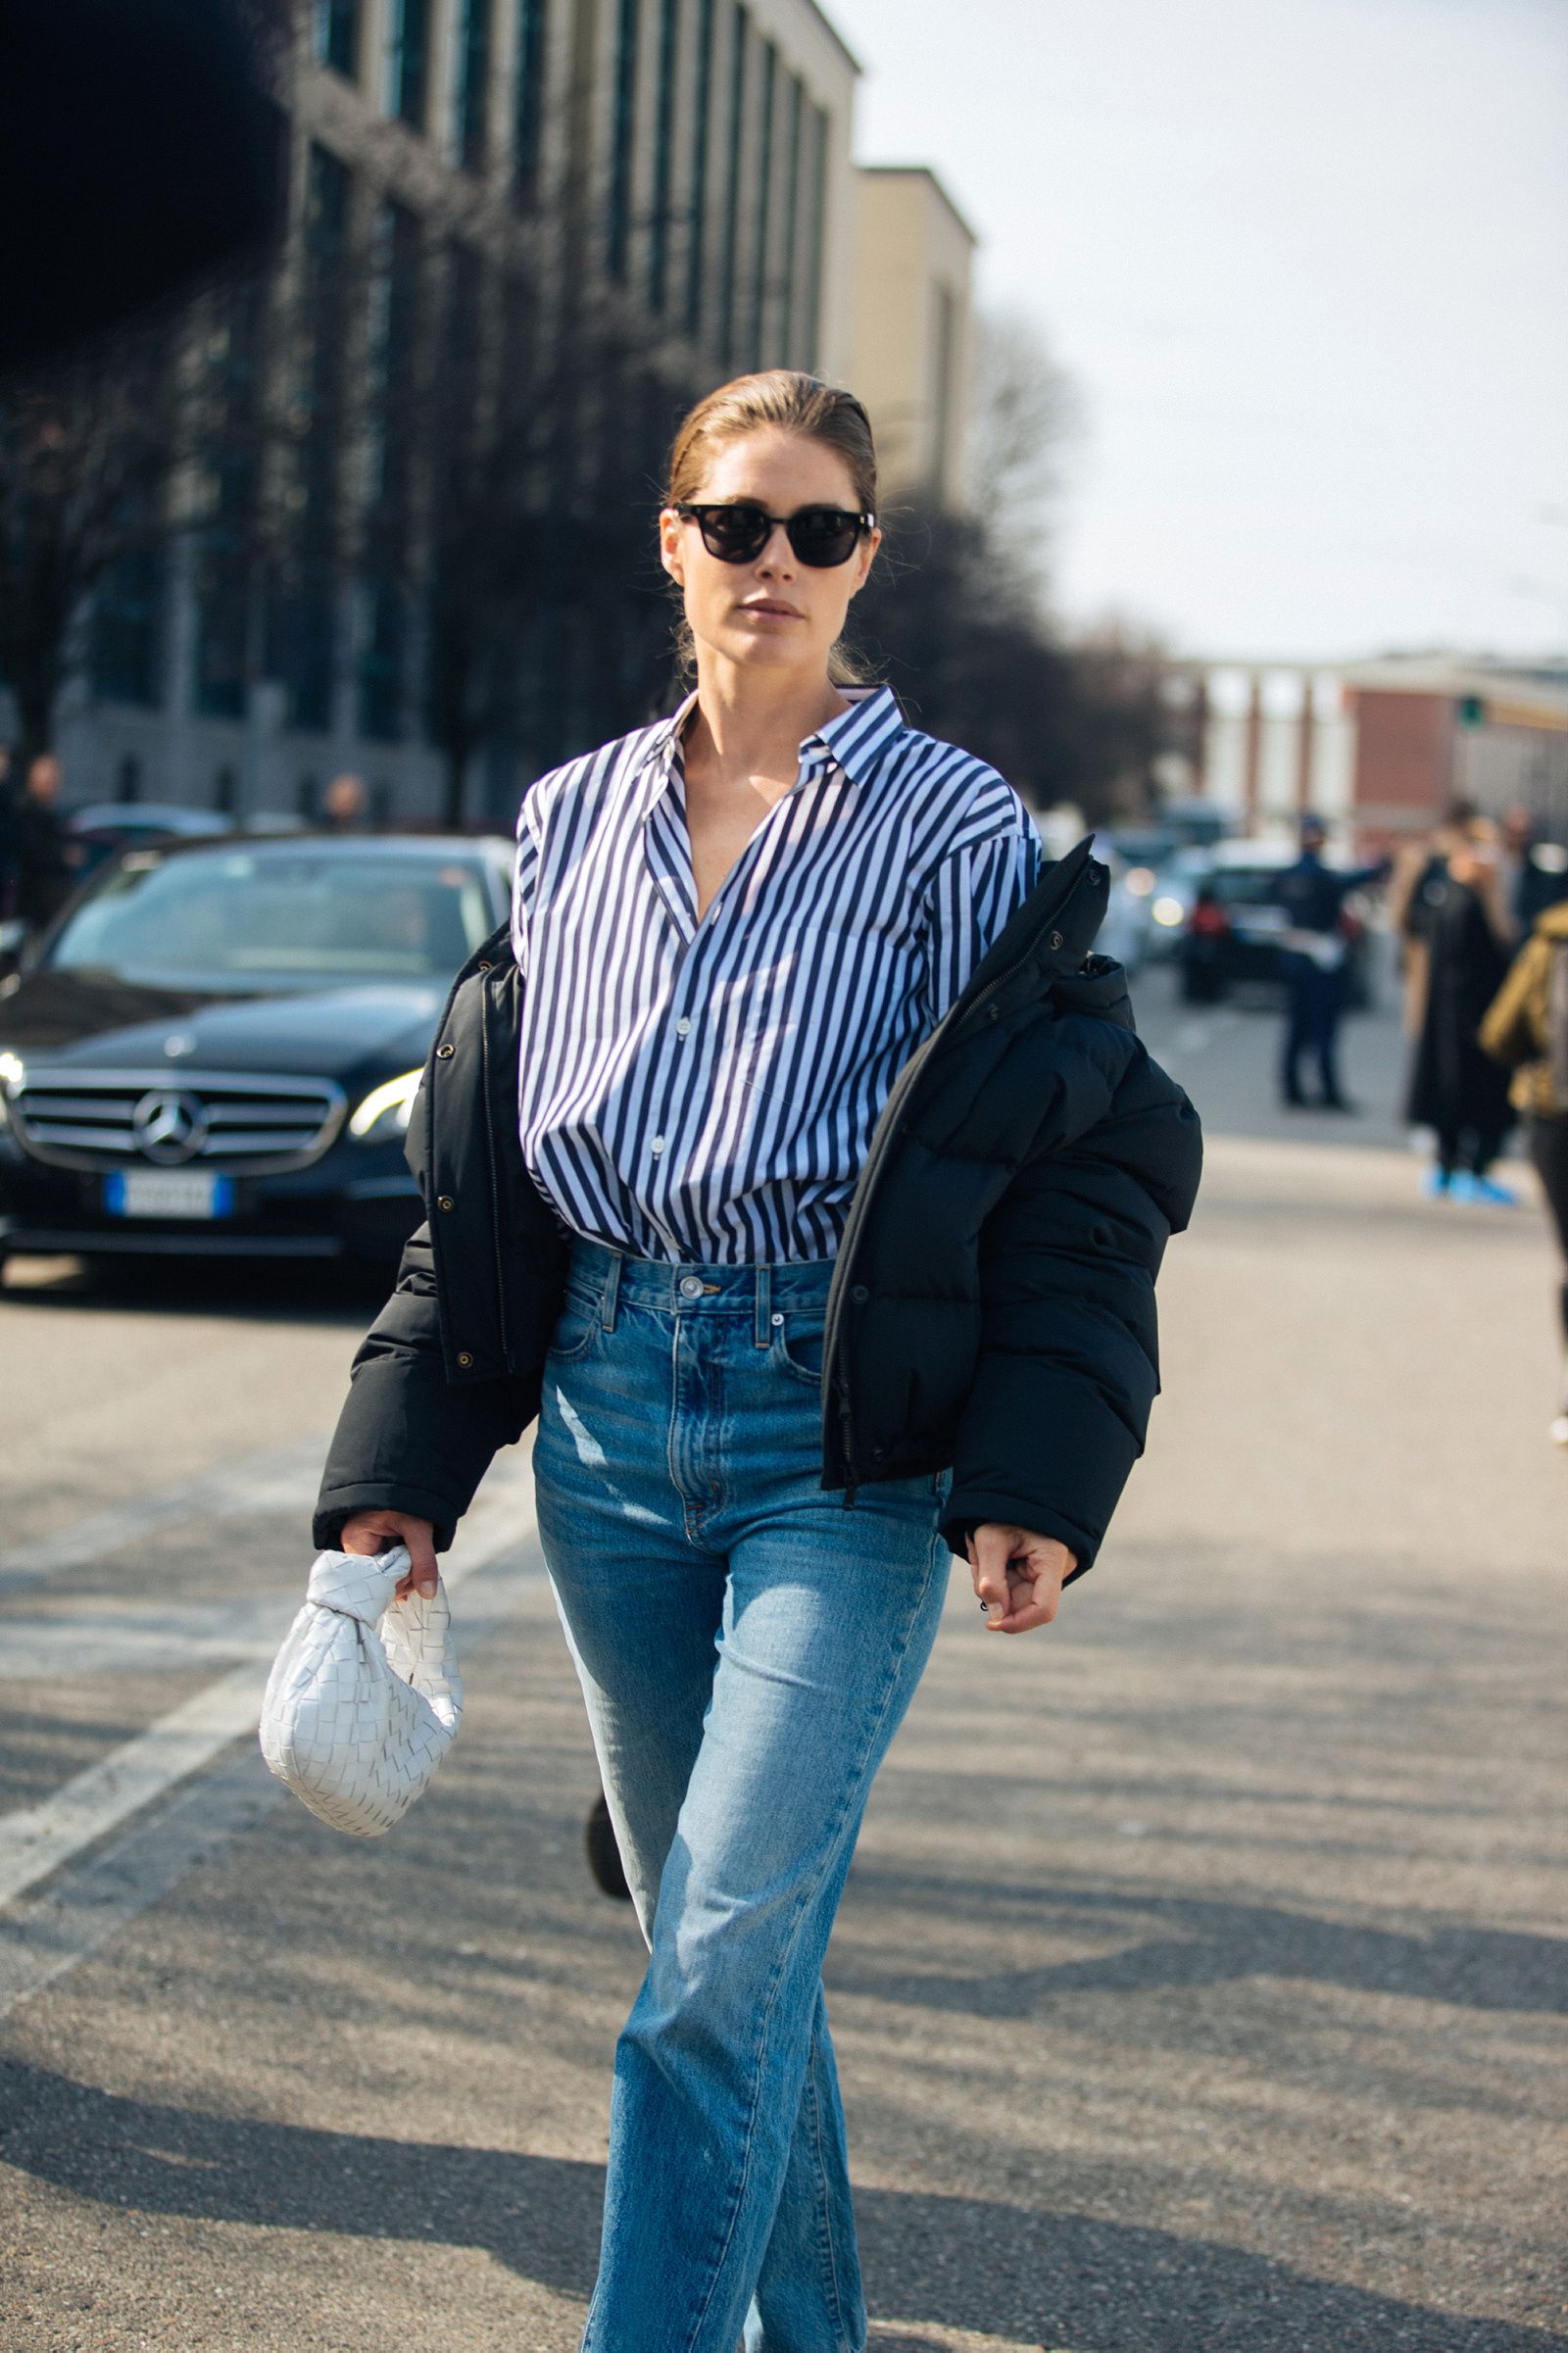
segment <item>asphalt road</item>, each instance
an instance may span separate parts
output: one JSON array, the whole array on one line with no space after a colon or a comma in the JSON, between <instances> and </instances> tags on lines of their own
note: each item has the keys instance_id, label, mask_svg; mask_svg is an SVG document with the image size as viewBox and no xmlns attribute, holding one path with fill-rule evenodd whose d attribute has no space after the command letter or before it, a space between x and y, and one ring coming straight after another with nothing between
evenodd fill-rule
<instances>
[{"instance_id":1,"label":"asphalt road","mask_svg":"<svg viewBox=\"0 0 1568 2353\"><path fill-rule=\"evenodd\" d=\"M1172 1250L1162 1287L1166 1396L1110 1545L1053 1631L1010 1642L984 1636L960 1577L936 1661L879 1785L829 1963L878 2352L1530 2353L1567 2344L1563 1503L1568 1465L1544 1441L1554 1380L1551 1260L1537 1214L1428 1205L1388 1110L1399 1054L1389 1022L1357 1023L1348 1058L1364 1118L1289 1117L1270 1108L1271 1019L1246 1007L1183 1013L1157 977L1140 991L1147 1033L1204 1108L1214 1142L1198 1222ZM10 1269L1 1307L0 1707L0 2346L6 2352L569 2353L592 2280L611 2047L641 1969L632 1922L589 1888L578 1848L593 1763L530 1533L526 1444L477 1511L460 1593L470 1699L461 1739L432 1792L384 1843L334 1838L267 1780L249 1734L262 1676L302 1582L312 1475L368 1301L305 1277L94 1287L65 1262Z\"/></svg>"}]
</instances>

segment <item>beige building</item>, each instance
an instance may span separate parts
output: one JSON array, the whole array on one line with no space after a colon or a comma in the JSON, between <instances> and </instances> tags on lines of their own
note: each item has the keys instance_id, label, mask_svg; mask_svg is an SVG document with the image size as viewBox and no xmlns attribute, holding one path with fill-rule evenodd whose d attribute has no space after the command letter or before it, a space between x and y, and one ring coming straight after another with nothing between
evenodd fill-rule
<instances>
[{"instance_id":1,"label":"beige building","mask_svg":"<svg viewBox=\"0 0 1568 2353\"><path fill-rule=\"evenodd\" d=\"M929 497L949 507L962 505L966 494L964 451L972 353L971 274L976 239L935 173L923 167L873 167L859 169L854 320L848 379L866 404L876 431L884 488L895 497Z\"/></svg>"}]
</instances>

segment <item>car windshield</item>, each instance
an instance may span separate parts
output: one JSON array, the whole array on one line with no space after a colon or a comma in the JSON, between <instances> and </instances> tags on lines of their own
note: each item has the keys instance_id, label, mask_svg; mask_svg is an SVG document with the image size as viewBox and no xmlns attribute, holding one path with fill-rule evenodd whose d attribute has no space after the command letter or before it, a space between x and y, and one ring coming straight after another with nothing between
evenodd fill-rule
<instances>
[{"instance_id":1,"label":"car windshield","mask_svg":"<svg viewBox=\"0 0 1568 2353\"><path fill-rule=\"evenodd\" d=\"M327 855L303 848L285 853L226 849L169 855L150 849L127 855L70 917L47 956L53 968L107 971L143 984L267 993L382 981L444 978L455 972L494 926L479 862L461 858Z\"/></svg>"}]
</instances>

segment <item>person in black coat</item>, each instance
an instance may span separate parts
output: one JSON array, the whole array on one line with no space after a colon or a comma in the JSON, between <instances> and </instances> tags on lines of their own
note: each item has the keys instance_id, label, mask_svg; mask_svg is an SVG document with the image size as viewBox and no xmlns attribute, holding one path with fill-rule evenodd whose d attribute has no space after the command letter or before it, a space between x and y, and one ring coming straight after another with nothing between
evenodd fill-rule
<instances>
[{"instance_id":1,"label":"person in black coat","mask_svg":"<svg viewBox=\"0 0 1568 2353\"><path fill-rule=\"evenodd\" d=\"M1288 1107L1305 1107L1309 1101L1301 1085L1301 1061L1315 1062L1320 1086L1319 1107L1342 1112L1353 1109L1341 1089L1338 1064L1338 1034L1347 1000L1348 944L1344 931L1344 902L1353 891L1386 879L1390 865L1383 859L1354 870L1329 868L1322 856L1328 833L1321 819L1309 813L1299 821L1300 857L1275 882L1273 897L1290 921L1280 957L1286 996L1286 1018L1280 1072L1281 1098Z\"/></svg>"},{"instance_id":2,"label":"person in black coat","mask_svg":"<svg viewBox=\"0 0 1568 2353\"><path fill-rule=\"evenodd\" d=\"M1493 831L1485 818L1468 819L1447 857L1432 865L1411 901L1406 926L1424 947L1427 972L1424 1011L1412 1063L1406 1105L1407 1121L1436 1132L1437 1159L1425 1182L1430 1196L1510 1205L1517 1197L1489 1174L1513 1121L1507 1075L1480 1045L1479 1029L1508 971L1511 950Z\"/></svg>"}]
</instances>

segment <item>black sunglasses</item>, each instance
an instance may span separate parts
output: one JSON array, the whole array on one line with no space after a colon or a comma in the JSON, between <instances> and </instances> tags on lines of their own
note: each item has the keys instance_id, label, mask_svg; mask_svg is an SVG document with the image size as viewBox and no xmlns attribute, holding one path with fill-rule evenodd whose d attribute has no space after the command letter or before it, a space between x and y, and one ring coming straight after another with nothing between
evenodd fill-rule
<instances>
[{"instance_id":1,"label":"black sunglasses","mask_svg":"<svg viewBox=\"0 0 1568 2353\"><path fill-rule=\"evenodd\" d=\"M759 504L740 502L705 505L679 504L673 510L680 517L697 521L707 550L722 562L736 564L754 561L765 548L775 524L782 525L798 562L811 568L840 566L850 559L861 538L875 528L875 516L828 506L807 506L789 517L769 515Z\"/></svg>"}]
</instances>

